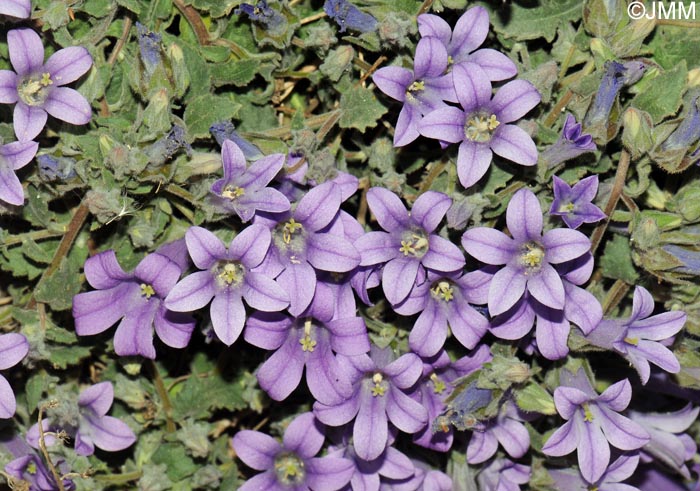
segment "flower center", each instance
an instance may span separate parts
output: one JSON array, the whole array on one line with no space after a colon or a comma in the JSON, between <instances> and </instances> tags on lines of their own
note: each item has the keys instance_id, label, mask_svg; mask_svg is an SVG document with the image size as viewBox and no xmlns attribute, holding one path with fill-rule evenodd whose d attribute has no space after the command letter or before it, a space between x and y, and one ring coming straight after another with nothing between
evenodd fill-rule
<instances>
[{"instance_id":1,"label":"flower center","mask_svg":"<svg viewBox=\"0 0 700 491\"><path fill-rule=\"evenodd\" d=\"M373 385L371 389L372 394L374 397L379 396L383 396L387 389L386 384L383 380L383 376L380 372L375 372L372 378Z\"/></svg>"},{"instance_id":2,"label":"flower center","mask_svg":"<svg viewBox=\"0 0 700 491\"><path fill-rule=\"evenodd\" d=\"M218 263L215 270L215 274L220 283L221 284L230 285L234 284L236 285L240 283L245 275L245 270L242 264L236 261L223 261Z\"/></svg>"},{"instance_id":3,"label":"flower center","mask_svg":"<svg viewBox=\"0 0 700 491\"><path fill-rule=\"evenodd\" d=\"M530 270L534 271L538 271L544 258L545 252L541 245L535 242L527 242L522 246L519 261L521 265Z\"/></svg>"},{"instance_id":4,"label":"flower center","mask_svg":"<svg viewBox=\"0 0 700 491\"><path fill-rule=\"evenodd\" d=\"M48 96L49 91L46 89L54 83L47 71L39 76L38 74L33 76L28 77L20 81L18 85L18 94L21 100L26 104L30 106L42 106Z\"/></svg>"},{"instance_id":5,"label":"flower center","mask_svg":"<svg viewBox=\"0 0 700 491\"><path fill-rule=\"evenodd\" d=\"M575 207L573 203L566 203L559 207L559 212L568 213L569 213L573 212Z\"/></svg>"},{"instance_id":6,"label":"flower center","mask_svg":"<svg viewBox=\"0 0 700 491\"><path fill-rule=\"evenodd\" d=\"M487 116L483 114L475 114L468 120L465 126L465 135L467 139L477 142L486 142L490 141L494 130L500 125L500 123L494 114Z\"/></svg>"},{"instance_id":7,"label":"flower center","mask_svg":"<svg viewBox=\"0 0 700 491\"><path fill-rule=\"evenodd\" d=\"M304 336L299 341L302 347L302 351L307 352L313 352L315 347L317 343L311 336L312 323L310 320L306 320L304 324Z\"/></svg>"},{"instance_id":8,"label":"flower center","mask_svg":"<svg viewBox=\"0 0 700 491\"><path fill-rule=\"evenodd\" d=\"M288 222L284 224L283 229L283 240L286 244L290 243L295 233L303 231L303 227L301 223L296 222L294 218L291 218Z\"/></svg>"},{"instance_id":9,"label":"flower center","mask_svg":"<svg viewBox=\"0 0 700 491\"><path fill-rule=\"evenodd\" d=\"M151 298L156 293L154 289L151 284L142 283L140 286L141 291L141 295L147 299L147 300Z\"/></svg>"},{"instance_id":10,"label":"flower center","mask_svg":"<svg viewBox=\"0 0 700 491\"><path fill-rule=\"evenodd\" d=\"M430 374L430 379L433 384L433 389L434 393L438 394L442 394L442 392L446 389L446 385L444 381L439 378L435 373Z\"/></svg>"},{"instance_id":11,"label":"flower center","mask_svg":"<svg viewBox=\"0 0 700 491\"><path fill-rule=\"evenodd\" d=\"M639 340L640 339L636 338L625 337L623 341L628 344L635 346L637 346L639 342Z\"/></svg>"},{"instance_id":12,"label":"flower center","mask_svg":"<svg viewBox=\"0 0 700 491\"><path fill-rule=\"evenodd\" d=\"M428 251L429 243L423 231L413 231L404 234L401 241L401 246L399 250L405 256L411 255L415 257L422 257Z\"/></svg>"},{"instance_id":13,"label":"flower center","mask_svg":"<svg viewBox=\"0 0 700 491\"><path fill-rule=\"evenodd\" d=\"M231 185L226 185L222 191L221 194L222 197L231 200L229 201L234 201L245 194L245 192L243 188Z\"/></svg>"},{"instance_id":14,"label":"flower center","mask_svg":"<svg viewBox=\"0 0 700 491\"><path fill-rule=\"evenodd\" d=\"M295 453L281 453L275 458L274 467L276 476L279 482L285 485L299 485L304 483L306 474L304 463Z\"/></svg>"},{"instance_id":15,"label":"flower center","mask_svg":"<svg viewBox=\"0 0 700 491\"><path fill-rule=\"evenodd\" d=\"M584 421L588 423L592 422L594 419L594 417L591 411L588 403L583 403L582 406L584 413Z\"/></svg>"},{"instance_id":16,"label":"flower center","mask_svg":"<svg viewBox=\"0 0 700 491\"><path fill-rule=\"evenodd\" d=\"M416 80L409 85L406 91L406 99L411 100L415 100L415 96L416 96L418 92L422 92L425 88L425 82L420 80Z\"/></svg>"},{"instance_id":17,"label":"flower center","mask_svg":"<svg viewBox=\"0 0 700 491\"><path fill-rule=\"evenodd\" d=\"M431 289L431 293L434 298L447 302L451 301L454 297L454 290L450 282L446 280L441 280L441 281L434 283Z\"/></svg>"}]
</instances>

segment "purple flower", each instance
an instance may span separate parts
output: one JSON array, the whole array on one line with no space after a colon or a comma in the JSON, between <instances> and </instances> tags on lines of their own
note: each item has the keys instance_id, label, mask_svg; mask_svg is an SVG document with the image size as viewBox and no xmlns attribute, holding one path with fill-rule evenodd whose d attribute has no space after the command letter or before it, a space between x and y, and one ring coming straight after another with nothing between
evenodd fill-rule
<instances>
[{"instance_id":1,"label":"purple flower","mask_svg":"<svg viewBox=\"0 0 700 491\"><path fill-rule=\"evenodd\" d=\"M593 141L591 134L583 134L581 124L577 123L573 115L567 114L560 139L555 143L544 150L540 153L540 160L546 163L547 168L552 168L561 163L577 157L585 153L595 151L597 147Z\"/></svg>"},{"instance_id":2,"label":"purple flower","mask_svg":"<svg viewBox=\"0 0 700 491\"><path fill-rule=\"evenodd\" d=\"M256 160L264 156L261 151L257 146L241 137L237 131L235 131L235 127L231 121L223 121L213 124L209 129L210 133L213 135L219 145L222 146L226 140L231 140L240 148L247 160Z\"/></svg>"},{"instance_id":3,"label":"purple flower","mask_svg":"<svg viewBox=\"0 0 700 491\"><path fill-rule=\"evenodd\" d=\"M679 411L664 413L643 413L635 411L629 411L629 418L640 424L649 432L651 439L649 443L642 448L642 462L649 462L656 459L670 468L676 470L687 479L691 478L690 472L685 462L691 460L697 452L697 446L692 437L684 432L696 421L700 411L700 407L693 407L689 404Z\"/></svg>"},{"instance_id":4,"label":"purple flower","mask_svg":"<svg viewBox=\"0 0 700 491\"><path fill-rule=\"evenodd\" d=\"M325 405L319 402L314 403L314 412L319 420L330 426L339 426L347 423L355 418L353 429L353 443L357 454L362 460L370 461L379 457L386 448L389 438L389 422L393 423L398 429L407 433L414 433L422 429L427 422L427 410L403 392L417 382L422 372L422 364L416 354L408 353L392 361L393 357L390 348L380 349L373 346L369 356L363 355L350 357L338 356L341 366L349 376L354 390L351 396L342 403L334 405Z\"/></svg>"},{"instance_id":5,"label":"purple flower","mask_svg":"<svg viewBox=\"0 0 700 491\"><path fill-rule=\"evenodd\" d=\"M231 140L225 140L222 147L223 179L218 180L212 185L211 190L216 197L214 204L229 212L235 212L243 222L249 221L258 210L273 213L287 212L290 208L290 203L284 195L275 189L267 186L284 165L284 155L276 154L261 158L254 162L247 170L245 157L239 146Z\"/></svg>"},{"instance_id":6,"label":"purple flower","mask_svg":"<svg viewBox=\"0 0 700 491\"><path fill-rule=\"evenodd\" d=\"M553 433L544 444L542 451L547 455L559 457L577 450L579 467L582 475L590 483L596 483L603 475L610 461L610 445L625 451L640 449L650 441L650 435L639 425L618 413L628 407L632 393L631 386L627 378L608 387L601 395L597 395L581 368L575 376L567 372L562 372L561 386L556 388L554 394L555 405L558 412L567 422Z\"/></svg>"},{"instance_id":7,"label":"purple flower","mask_svg":"<svg viewBox=\"0 0 700 491\"><path fill-rule=\"evenodd\" d=\"M297 387L305 366L307 383L314 398L324 404L332 405L341 403L352 394L351 381L338 364L333 352L349 356L361 355L369 351L370 345L364 320L359 317L333 319L333 293L331 289L319 283L314 301L306 312L296 319L281 314L275 315L255 313L248 319L244 340L254 345L269 350L277 350L259 368L257 375L260 386L275 400L283 400Z\"/></svg>"},{"instance_id":8,"label":"purple flower","mask_svg":"<svg viewBox=\"0 0 700 491\"><path fill-rule=\"evenodd\" d=\"M81 336L99 334L121 319L114 337L114 350L120 356L140 355L153 359L156 355L153 340L153 326L157 335L166 345L176 348L184 348L188 343L196 323L191 316L169 311L163 301L177 281L183 268L170 257L169 249L161 253L157 252L147 255L136 267L132 273L124 273L113 250L104 251L88 259L84 267L85 275L90 285L97 289L74 296L72 310L77 334Z\"/></svg>"},{"instance_id":9,"label":"purple flower","mask_svg":"<svg viewBox=\"0 0 700 491\"><path fill-rule=\"evenodd\" d=\"M425 281L413 288L407 298L393 309L401 315L410 315L421 312L409 335L409 345L412 351L423 357L430 357L438 353L443 346L447 337L448 325L453 336L467 349L473 349L486 332L489 326L488 320L473 308L470 303L485 303L491 276L480 271L464 274L459 272L439 274L429 271Z\"/></svg>"},{"instance_id":10,"label":"purple flower","mask_svg":"<svg viewBox=\"0 0 700 491\"><path fill-rule=\"evenodd\" d=\"M81 392L78 401L78 418L77 425L52 423L48 418L42 421L44 431L49 431L55 428L63 430L75 437L75 450L76 454L85 456L92 455L97 447L105 451L120 451L130 446L136 441L136 437L132 430L123 422L117 418L106 415L112 405L114 397L112 382L102 382L89 387ZM34 424L27 433L27 442L35 448L39 448L40 435L38 424ZM53 436L46 436L46 442L49 446L56 440Z\"/></svg>"},{"instance_id":11,"label":"purple flower","mask_svg":"<svg viewBox=\"0 0 700 491\"><path fill-rule=\"evenodd\" d=\"M137 20L136 25L138 43L142 61L148 78L155 72L158 66L162 65L163 62L161 53L162 49L162 35L151 31Z\"/></svg>"},{"instance_id":12,"label":"purple flower","mask_svg":"<svg viewBox=\"0 0 700 491\"><path fill-rule=\"evenodd\" d=\"M56 51L44 64L44 48L40 38L32 29L15 29L8 32L7 39L11 64L16 71L0 70L0 103L16 104L14 109L13 122L15 134L20 141L33 140L42 130L47 120L47 113L69 123L78 125L87 124L91 118L91 108L87 100L75 90L63 86L76 80L92 67L92 59L86 48L74 46Z\"/></svg>"},{"instance_id":13,"label":"purple flower","mask_svg":"<svg viewBox=\"0 0 700 491\"><path fill-rule=\"evenodd\" d=\"M440 192L430 191L424 193L416 199L410 214L400 200L393 192L375 186L367 192L367 201L380 226L387 232L370 232L359 238L355 244L361 254L360 266L368 266L385 263L382 275L382 286L386 297L392 305L397 305L407 298L419 277L421 282L425 274L423 267L440 272L454 272L459 270L466 264L463 255L455 245L434 233L452 202L448 196Z\"/></svg>"},{"instance_id":14,"label":"purple flower","mask_svg":"<svg viewBox=\"0 0 700 491\"><path fill-rule=\"evenodd\" d=\"M394 141L394 146L399 147L409 144L419 136L419 123L422 117L438 108L446 106L443 100L454 100L455 98L451 77L444 75L448 65L448 57L446 49L439 39L431 37L425 37L417 43L413 71L397 66L384 67L377 70L372 79L379 89L391 98L404 103L395 126Z\"/></svg>"},{"instance_id":15,"label":"purple flower","mask_svg":"<svg viewBox=\"0 0 700 491\"><path fill-rule=\"evenodd\" d=\"M344 32L348 29L364 33L376 30L377 20L370 14L360 11L357 7L345 0L325 0L324 5L324 12L340 26L340 32Z\"/></svg>"},{"instance_id":16,"label":"purple flower","mask_svg":"<svg viewBox=\"0 0 700 491\"><path fill-rule=\"evenodd\" d=\"M0 370L4 370L14 366L22 360L27 355L29 348L29 344L26 339L22 334L14 333L0 334ZM4 376L0 375L0 419L6 419L10 418L14 415L16 408L16 401L13 390Z\"/></svg>"},{"instance_id":17,"label":"purple flower","mask_svg":"<svg viewBox=\"0 0 700 491\"><path fill-rule=\"evenodd\" d=\"M419 15L417 19L420 33L422 37L436 37L442 42L446 49L450 65L454 65L464 62L471 62L481 67L491 81L498 81L513 77L518 73L515 65L507 56L493 49L477 49L484 42L489 31L489 19L488 12L482 7L477 6L469 9L459 18L453 31L445 21L437 15L427 14Z\"/></svg>"},{"instance_id":18,"label":"purple flower","mask_svg":"<svg viewBox=\"0 0 700 491\"><path fill-rule=\"evenodd\" d=\"M192 146L185 140L186 135L183 127L174 124L170 131L164 136L144 149L143 151L149 159L149 163L155 166L161 165L174 156L179 150L184 149L188 156L192 156Z\"/></svg>"},{"instance_id":19,"label":"purple flower","mask_svg":"<svg viewBox=\"0 0 700 491\"><path fill-rule=\"evenodd\" d=\"M19 18L28 18L31 13L31 0L4 0L0 5L0 15L6 15Z\"/></svg>"},{"instance_id":20,"label":"purple flower","mask_svg":"<svg viewBox=\"0 0 700 491\"><path fill-rule=\"evenodd\" d=\"M590 483L583 479L579 472L570 469L562 470L549 470L549 473L553 480L557 489L569 491L589 491L592 489L599 491L639 491L636 487L626 484L620 484L625 480L632 476L638 465L639 461L639 455L622 455L612 463L595 483ZM656 488L659 490L667 491L666 488Z\"/></svg>"},{"instance_id":21,"label":"purple flower","mask_svg":"<svg viewBox=\"0 0 700 491\"><path fill-rule=\"evenodd\" d=\"M15 436L9 440L0 443L15 459L5 465L4 470L15 482L9 481L10 488L18 491L26 489L28 491L56 491L58 487L50 471L40 455L20 437ZM67 465L63 459L58 459L53 461L60 473L64 475L68 473ZM62 483L66 491L71 491L76 488L70 479L63 479Z\"/></svg>"},{"instance_id":22,"label":"purple flower","mask_svg":"<svg viewBox=\"0 0 700 491\"><path fill-rule=\"evenodd\" d=\"M607 217L598 207L591 203L597 192L598 186L598 176L594 175L583 179L576 183L573 188L564 181L556 176L553 176L553 189L555 197L549 211L550 215L561 216L567 226L573 229L577 229L582 223L595 223Z\"/></svg>"},{"instance_id":23,"label":"purple flower","mask_svg":"<svg viewBox=\"0 0 700 491\"><path fill-rule=\"evenodd\" d=\"M321 426L311 413L303 413L294 419L285 430L282 445L271 437L257 431L245 430L240 431L232 438L232 445L238 457L247 465L255 470L264 471L245 482L238 491L285 491L292 490L332 491L339 490L348 483L354 471L354 465L349 459L328 456L320 458L314 457L320 450L324 442L324 436Z\"/></svg>"},{"instance_id":24,"label":"purple flower","mask_svg":"<svg viewBox=\"0 0 700 491\"><path fill-rule=\"evenodd\" d=\"M682 329L687 317L685 313L681 311L667 312L651 316L654 309L654 301L650 293L644 287L636 286L634 294L632 312L630 318L626 320L620 319L604 320L591 332L586 337L591 344L608 349L613 349L619 353L633 365L639 374L642 383L646 384L650 376L650 362L670 373L678 373L682 367L675 356L662 342L672 337Z\"/></svg>"},{"instance_id":25,"label":"purple flower","mask_svg":"<svg viewBox=\"0 0 700 491\"><path fill-rule=\"evenodd\" d=\"M263 261L269 247L271 236L269 230L262 225L250 225L238 234L231 242L228 248L212 233L202 227L189 227L185 237L188 251L194 263L200 270L188 275L174 286L165 299L165 306L169 309L178 312L192 312L205 306L211 301L210 314L214 332L223 343L229 346L238 338L244 327L246 316L243 300L252 308L266 312L276 312L284 309L290 304L286 292L272 279L261 273L252 270Z\"/></svg>"},{"instance_id":26,"label":"purple flower","mask_svg":"<svg viewBox=\"0 0 700 491\"><path fill-rule=\"evenodd\" d=\"M34 157L38 149L38 143L31 141L17 141L4 145L0 145L0 200L13 205L21 206L24 201L24 194L22 186L15 172L29 163Z\"/></svg>"},{"instance_id":27,"label":"purple flower","mask_svg":"<svg viewBox=\"0 0 700 491\"><path fill-rule=\"evenodd\" d=\"M520 491L520 485L528 483L530 479L531 470L529 466L514 463L508 459L495 459L483 468L477 477L480 491Z\"/></svg>"},{"instance_id":28,"label":"purple flower","mask_svg":"<svg viewBox=\"0 0 700 491\"><path fill-rule=\"evenodd\" d=\"M524 130L513 124L508 124L521 118L540 102L540 95L533 85L523 80L517 80L504 84L492 98L492 87L487 75L482 68L470 61L453 66L452 75L457 98L462 108L448 106L436 109L425 116L418 125L418 131L424 136L452 143L461 142L458 151L457 170L460 181L466 189L482 179L492 161L493 152L504 158L525 166L536 165L538 157L537 149L532 139Z\"/></svg>"},{"instance_id":29,"label":"purple flower","mask_svg":"<svg viewBox=\"0 0 700 491\"><path fill-rule=\"evenodd\" d=\"M253 21L258 23L266 29L266 30L275 31L286 24L286 19L282 14L269 6L266 0L260 0L255 5L243 3L233 13L237 15L245 14Z\"/></svg>"},{"instance_id":30,"label":"purple flower","mask_svg":"<svg viewBox=\"0 0 700 491\"><path fill-rule=\"evenodd\" d=\"M678 150L685 150L696 142L700 137L700 110L698 107L698 97L695 97L689 105L688 113L678 126L660 145L660 150L666 152Z\"/></svg>"},{"instance_id":31,"label":"purple flower","mask_svg":"<svg viewBox=\"0 0 700 491\"><path fill-rule=\"evenodd\" d=\"M475 426L467 448L467 462L472 465L482 463L495 455L499 442L509 456L516 459L524 456L530 446L530 438L526 427L522 424L523 418L520 412L513 402L508 401L501 407L498 415L493 419L484 423L480 422Z\"/></svg>"},{"instance_id":32,"label":"purple flower","mask_svg":"<svg viewBox=\"0 0 700 491\"><path fill-rule=\"evenodd\" d=\"M412 461L415 467L415 474L411 477L403 479L384 479L379 488L379 491L451 491L454 489L452 480L448 475L440 471L433 469L432 467L421 461L413 459Z\"/></svg>"}]
</instances>

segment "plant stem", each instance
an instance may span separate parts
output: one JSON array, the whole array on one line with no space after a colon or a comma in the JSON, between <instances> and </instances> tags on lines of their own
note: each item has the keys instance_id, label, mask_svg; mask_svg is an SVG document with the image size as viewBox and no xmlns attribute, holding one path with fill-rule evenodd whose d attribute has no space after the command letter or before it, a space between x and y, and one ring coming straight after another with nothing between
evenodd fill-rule
<instances>
[{"instance_id":1,"label":"plant stem","mask_svg":"<svg viewBox=\"0 0 700 491\"><path fill-rule=\"evenodd\" d=\"M624 298L631 286L624 281L619 279L615 281L615 282L606 296L602 304L603 312L604 315L608 315L619 303Z\"/></svg>"},{"instance_id":2,"label":"plant stem","mask_svg":"<svg viewBox=\"0 0 700 491\"><path fill-rule=\"evenodd\" d=\"M177 8L183 14L194 31L200 45L210 45L210 37L207 28L199 14L191 5L185 5L182 0L173 0L173 3Z\"/></svg>"},{"instance_id":3,"label":"plant stem","mask_svg":"<svg viewBox=\"0 0 700 491\"><path fill-rule=\"evenodd\" d=\"M609 198L604 210L603 210L607 217L603 222L596 227L591 235L591 253L594 254L600 243L610 221L613 212L621 196L624 186L630 162L630 155L626 150L622 150L612 190Z\"/></svg>"},{"instance_id":4,"label":"plant stem","mask_svg":"<svg viewBox=\"0 0 700 491\"><path fill-rule=\"evenodd\" d=\"M157 392L161 400L166 419L166 430L168 433L172 433L176 431L175 423L172 418L172 406L166 388L162 379L155 361L150 360L154 383Z\"/></svg>"},{"instance_id":5,"label":"plant stem","mask_svg":"<svg viewBox=\"0 0 700 491\"><path fill-rule=\"evenodd\" d=\"M40 406L38 412L39 447L41 452L44 457L57 486L59 491L65 491L62 478L55 467L47 451L45 440L45 432L43 428L43 411L47 408L57 407L57 401L50 401L49 404Z\"/></svg>"}]
</instances>

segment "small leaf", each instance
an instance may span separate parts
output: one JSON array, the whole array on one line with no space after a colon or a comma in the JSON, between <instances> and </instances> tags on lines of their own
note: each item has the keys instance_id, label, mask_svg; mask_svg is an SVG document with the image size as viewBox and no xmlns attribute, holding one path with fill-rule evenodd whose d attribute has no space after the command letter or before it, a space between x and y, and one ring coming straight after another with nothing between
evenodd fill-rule
<instances>
[{"instance_id":1,"label":"small leaf","mask_svg":"<svg viewBox=\"0 0 700 491\"><path fill-rule=\"evenodd\" d=\"M631 284L635 283L639 276L632 261L629 241L625 238L619 235L615 235L612 240L607 243L605 249L604 254L600 261L601 266L604 276L608 278L619 279Z\"/></svg>"},{"instance_id":2,"label":"small leaf","mask_svg":"<svg viewBox=\"0 0 700 491\"><path fill-rule=\"evenodd\" d=\"M377 99L373 91L360 86L355 86L350 89L341 96L340 106L342 110L342 114L339 120L339 126L342 128L355 128L361 131L375 127L378 119L382 117L388 110Z\"/></svg>"},{"instance_id":3,"label":"small leaf","mask_svg":"<svg viewBox=\"0 0 700 491\"><path fill-rule=\"evenodd\" d=\"M205 138L209 137L209 127L216 122L229 120L235 118L241 106L240 104L225 96L216 96L212 94L203 94L196 97L188 104L184 114L184 120L187 125L188 133L195 138Z\"/></svg>"}]
</instances>

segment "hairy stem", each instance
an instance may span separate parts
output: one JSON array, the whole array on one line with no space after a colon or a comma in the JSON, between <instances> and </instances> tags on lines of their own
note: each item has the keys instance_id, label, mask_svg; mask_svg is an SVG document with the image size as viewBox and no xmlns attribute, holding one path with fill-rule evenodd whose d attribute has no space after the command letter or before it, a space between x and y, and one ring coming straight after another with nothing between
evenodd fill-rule
<instances>
[{"instance_id":1,"label":"hairy stem","mask_svg":"<svg viewBox=\"0 0 700 491\"><path fill-rule=\"evenodd\" d=\"M630 155L626 150L622 150L616 173L612 191L604 210L603 210L607 217L603 222L596 227L591 235L591 253L594 254L600 243L610 221L613 212L622 194L630 162Z\"/></svg>"}]
</instances>

